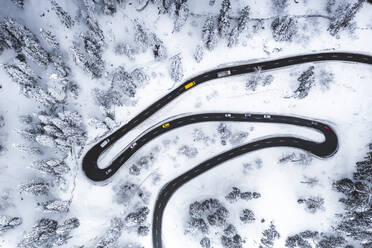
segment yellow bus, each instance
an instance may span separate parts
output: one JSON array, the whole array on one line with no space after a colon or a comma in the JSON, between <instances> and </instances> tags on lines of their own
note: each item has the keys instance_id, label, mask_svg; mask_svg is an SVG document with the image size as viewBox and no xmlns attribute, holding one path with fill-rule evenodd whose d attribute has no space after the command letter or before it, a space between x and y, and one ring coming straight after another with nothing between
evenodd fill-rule
<instances>
[{"instance_id":1,"label":"yellow bus","mask_svg":"<svg viewBox=\"0 0 372 248\"><path fill-rule=\"evenodd\" d=\"M196 83L197 82L193 81L185 85L185 88L186 90L194 86Z\"/></svg>"}]
</instances>

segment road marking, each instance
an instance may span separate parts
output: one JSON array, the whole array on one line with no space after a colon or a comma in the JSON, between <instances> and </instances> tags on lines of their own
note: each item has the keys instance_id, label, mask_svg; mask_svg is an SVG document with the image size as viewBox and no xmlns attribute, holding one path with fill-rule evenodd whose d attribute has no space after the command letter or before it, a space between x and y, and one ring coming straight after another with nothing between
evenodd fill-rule
<instances>
[{"instance_id":1,"label":"road marking","mask_svg":"<svg viewBox=\"0 0 372 248\"><path fill-rule=\"evenodd\" d=\"M207 75L202 76L205 78L209 76Z\"/></svg>"},{"instance_id":2,"label":"road marking","mask_svg":"<svg viewBox=\"0 0 372 248\"><path fill-rule=\"evenodd\" d=\"M294 143L298 143L298 141L297 140L293 140Z\"/></svg>"},{"instance_id":3,"label":"road marking","mask_svg":"<svg viewBox=\"0 0 372 248\"><path fill-rule=\"evenodd\" d=\"M210 118L208 116L203 116L202 118L206 119Z\"/></svg>"},{"instance_id":4,"label":"road marking","mask_svg":"<svg viewBox=\"0 0 372 248\"><path fill-rule=\"evenodd\" d=\"M349 55L348 54L347 58L353 58L353 56Z\"/></svg>"},{"instance_id":5,"label":"road marking","mask_svg":"<svg viewBox=\"0 0 372 248\"><path fill-rule=\"evenodd\" d=\"M255 145L252 146L254 147L259 146L259 144L255 144Z\"/></svg>"},{"instance_id":6,"label":"road marking","mask_svg":"<svg viewBox=\"0 0 372 248\"><path fill-rule=\"evenodd\" d=\"M133 123L134 123L134 124L138 122L137 118Z\"/></svg>"},{"instance_id":7,"label":"road marking","mask_svg":"<svg viewBox=\"0 0 372 248\"><path fill-rule=\"evenodd\" d=\"M234 155L234 152L232 152L227 155L231 156Z\"/></svg>"},{"instance_id":8,"label":"road marking","mask_svg":"<svg viewBox=\"0 0 372 248\"><path fill-rule=\"evenodd\" d=\"M210 164L211 163L208 163L204 166L208 167Z\"/></svg>"},{"instance_id":9,"label":"road marking","mask_svg":"<svg viewBox=\"0 0 372 248\"><path fill-rule=\"evenodd\" d=\"M287 61L289 62L293 62L295 60L291 59L289 60Z\"/></svg>"},{"instance_id":10,"label":"road marking","mask_svg":"<svg viewBox=\"0 0 372 248\"><path fill-rule=\"evenodd\" d=\"M285 140L279 140L280 144L281 143L285 142Z\"/></svg>"},{"instance_id":11,"label":"road marking","mask_svg":"<svg viewBox=\"0 0 372 248\"><path fill-rule=\"evenodd\" d=\"M178 121L177 124L179 124L183 123L183 121Z\"/></svg>"},{"instance_id":12,"label":"road marking","mask_svg":"<svg viewBox=\"0 0 372 248\"><path fill-rule=\"evenodd\" d=\"M362 58L367 61L368 61L368 58Z\"/></svg>"},{"instance_id":13,"label":"road marking","mask_svg":"<svg viewBox=\"0 0 372 248\"><path fill-rule=\"evenodd\" d=\"M144 113L145 115L149 114L149 111L148 111Z\"/></svg>"},{"instance_id":14,"label":"road marking","mask_svg":"<svg viewBox=\"0 0 372 248\"><path fill-rule=\"evenodd\" d=\"M280 64L281 63L277 62L275 63L273 64L276 65Z\"/></svg>"},{"instance_id":15,"label":"road marking","mask_svg":"<svg viewBox=\"0 0 372 248\"><path fill-rule=\"evenodd\" d=\"M265 143L270 144L272 143L272 141L268 141Z\"/></svg>"},{"instance_id":16,"label":"road marking","mask_svg":"<svg viewBox=\"0 0 372 248\"><path fill-rule=\"evenodd\" d=\"M195 172L199 172L200 170L200 168L196 168L195 171Z\"/></svg>"},{"instance_id":17,"label":"road marking","mask_svg":"<svg viewBox=\"0 0 372 248\"><path fill-rule=\"evenodd\" d=\"M218 161L222 159L222 157L218 157L217 159Z\"/></svg>"},{"instance_id":18,"label":"road marking","mask_svg":"<svg viewBox=\"0 0 372 248\"><path fill-rule=\"evenodd\" d=\"M323 56L322 55L318 55L317 58L323 58Z\"/></svg>"},{"instance_id":19,"label":"road marking","mask_svg":"<svg viewBox=\"0 0 372 248\"><path fill-rule=\"evenodd\" d=\"M197 120L194 118L189 119L192 121L193 121Z\"/></svg>"},{"instance_id":20,"label":"road marking","mask_svg":"<svg viewBox=\"0 0 372 248\"><path fill-rule=\"evenodd\" d=\"M339 56L337 55L333 55L330 57L336 58Z\"/></svg>"},{"instance_id":21,"label":"road marking","mask_svg":"<svg viewBox=\"0 0 372 248\"><path fill-rule=\"evenodd\" d=\"M305 57L302 57L302 60L307 60L309 58Z\"/></svg>"}]
</instances>

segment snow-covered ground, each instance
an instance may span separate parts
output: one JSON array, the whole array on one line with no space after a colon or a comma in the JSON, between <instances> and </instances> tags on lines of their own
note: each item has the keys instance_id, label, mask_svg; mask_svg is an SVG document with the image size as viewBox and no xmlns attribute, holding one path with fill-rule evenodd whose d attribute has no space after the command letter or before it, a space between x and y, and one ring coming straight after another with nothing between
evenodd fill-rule
<instances>
[{"instance_id":1,"label":"snow-covered ground","mask_svg":"<svg viewBox=\"0 0 372 248\"><path fill-rule=\"evenodd\" d=\"M119 66L123 66L128 73L139 67L147 74L148 80L139 87L134 97L125 102L124 106L113 106L111 110L115 117L115 128L127 122L145 108L189 78L212 69L234 63L246 63L254 60L269 59L329 50L371 54L372 30L371 4L365 3L355 17L356 28L352 34L345 30L337 36L331 36L327 30L329 19L319 17L298 18L298 32L293 42L278 42L273 39L269 19L263 22L264 29L254 33L252 25L242 34L238 45L228 48L226 39L220 39L213 51L204 48L204 56L199 64L194 60L195 47L203 44L201 31L207 15L218 15L222 0L217 0L212 7L208 1L188 0L190 16L180 32L173 32L173 17L168 14L159 14L157 7L150 3L142 12L134 11L146 1L129 1L125 8L120 6L114 15L97 14L96 18L105 38L102 57L105 65L104 75L100 78L94 78L73 61L71 48L87 28L78 9L84 9L82 1L57 1L77 22L69 29L62 25L53 10L49 1L25 1L23 10L14 6L14 1L5 1L0 6L0 17L10 16L30 29L40 39L40 28L52 31L60 45L64 62L71 68L70 78L81 88L77 98L70 98L63 108L75 110L81 113L88 140L84 146L76 146L65 161L71 169L67 176L67 189L61 190L55 185L47 195L35 196L19 192L19 186L36 178L48 178L29 168L32 161L61 155L59 151L43 148L44 155L21 153L15 145L27 143L16 131L26 128L19 116L44 111L46 107L21 94L17 83L13 82L4 69L0 70L0 116L4 116L5 126L0 128L0 143L6 150L0 154L0 216L20 216L23 224L0 234L0 248L14 248L42 217L54 219L62 223L66 218L78 217L80 225L70 233L71 237L63 247L97 247L98 240L106 235L110 227L110 220L116 217L124 218L138 207L148 206L150 210L146 224L150 227L153 206L160 188L167 182L207 159L240 144L267 136L292 135L321 142L322 135L312 130L289 125L225 122L232 135L223 146L218 131L221 123L203 123L191 125L169 132L150 142L142 148L106 183L93 183L84 174L81 168L82 156L108 129L95 129L88 121L93 118L103 120L106 114L97 103L93 90L110 88L109 74ZM372 139L372 96L372 70L370 65L341 62L318 62L287 67L261 73L262 78L271 74L274 80L267 86L258 85L255 91L246 88L246 84L251 75L236 76L210 81L193 88L164 107L116 143L99 161L102 166L145 130L168 118L185 113L223 112L268 113L298 116L325 121L334 128L339 138L339 150L331 159L312 158L308 165L293 162L279 163L284 154L305 152L291 148L271 148L250 153L222 164L216 168L194 179L178 190L166 207L163 222L164 247L200 247L201 234L194 235L184 234L190 203L208 198L218 198L230 212L230 219L245 241L242 247L259 247L262 233L273 222L281 236L273 247L284 247L287 236L306 230L330 232L336 220L335 215L345 210L339 200L342 195L332 189L332 182L345 177L352 177L356 162L361 160L368 151L368 145ZM274 17L278 15L326 15L326 1L289 1L288 7L280 13L273 9L271 1L232 0L232 15L238 17L243 6L250 5L250 19ZM135 47L133 22L137 19L148 33L154 32L167 49L167 58L155 60L151 48L136 55L134 60L114 52L116 44L123 42ZM118 186L125 182L137 183L148 195L143 199L136 197L125 205L118 203ZM128 243L138 243L144 247L152 247L151 233L144 237L124 228L118 240L103 247L124 247ZM307 96L301 100L292 96L298 85L297 77L311 66L315 67L315 81ZM68 213L43 213L36 203L57 198L71 201ZM263 196L259 199L230 203L224 198L236 185L243 191L257 191ZM169 58L178 54L182 57L183 79L176 83L169 75ZM324 198L324 208L311 214L296 200L317 195ZM26 59L43 84L52 84L53 75L49 71ZM137 176L128 173L130 167L149 154L153 156ZM250 208L256 216L256 222L244 225L239 219L240 210ZM0 64L12 63L17 53L14 49L5 49L0 55ZM222 229L210 233L212 247L222 247L220 240ZM321 85L323 71L333 75L328 88ZM320 181L312 187L303 181L311 177Z\"/></svg>"}]
</instances>

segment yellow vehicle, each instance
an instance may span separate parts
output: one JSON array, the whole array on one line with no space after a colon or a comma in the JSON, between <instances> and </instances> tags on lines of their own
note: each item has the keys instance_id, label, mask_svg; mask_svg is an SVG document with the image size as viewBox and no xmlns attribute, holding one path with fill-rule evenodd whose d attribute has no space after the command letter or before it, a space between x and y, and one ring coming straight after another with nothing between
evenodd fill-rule
<instances>
[{"instance_id":1,"label":"yellow vehicle","mask_svg":"<svg viewBox=\"0 0 372 248\"><path fill-rule=\"evenodd\" d=\"M170 123L165 123L167 124L163 124L162 127L163 128L168 128L170 125Z\"/></svg>"},{"instance_id":2,"label":"yellow vehicle","mask_svg":"<svg viewBox=\"0 0 372 248\"><path fill-rule=\"evenodd\" d=\"M197 82L193 81L185 85L185 88L186 90L194 86L196 83Z\"/></svg>"}]
</instances>

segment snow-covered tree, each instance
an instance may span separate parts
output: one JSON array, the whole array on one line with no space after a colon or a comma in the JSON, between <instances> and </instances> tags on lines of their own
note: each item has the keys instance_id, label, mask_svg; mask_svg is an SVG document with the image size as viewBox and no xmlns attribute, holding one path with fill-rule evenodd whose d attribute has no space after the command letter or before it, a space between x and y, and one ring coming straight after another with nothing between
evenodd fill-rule
<instances>
[{"instance_id":1,"label":"snow-covered tree","mask_svg":"<svg viewBox=\"0 0 372 248\"><path fill-rule=\"evenodd\" d=\"M347 29L352 30L355 26L355 22L353 22L353 20L355 16L362 7L362 6L365 1L363 0L357 0L357 2L353 3L342 1L338 4L336 9L333 11L332 5L328 4L327 6L327 10L329 11L331 18L328 29L328 30L332 36L336 35L342 30Z\"/></svg>"},{"instance_id":2,"label":"snow-covered tree","mask_svg":"<svg viewBox=\"0 0 372 248\"><path fill-rule=\"evenodd\" d=\"M44 180L40 180L34 180L28 183L20 185L19 188L21 192L24 192L32 194L36 196L40 195L44 195L48 193L50 188L50 184Z\"/></svg>"},{"instance_id":3,"label":"snow-covered tree","mask_svg":"<svg viewBox=\"0 0 372 248\"><path fill-rule=\"evenodd\" d=\"M183 73L183 65L182 58L180 54L178 54L170 58L169 74L171 79L178 82L179 81L183 78L184 74Z\"/></svg>"},{"instance_id":4,"label":"snow-covered tree","mask_svg":"<svg viewBox=\"0 0 372 248\"><path fill-rule=\"evenodd\" d=\"M231 13L231 4L230 0L223 0L222 3L219 16L218 15L218 20L217 24L218 28L218 32L221 38L225 37L229 34L230 30L231 21L230 17Z\"/></svg>"},{"instance_id":5,"label":"snow-covered tree","mask_svg":"<svg viewBox=\"0 0 372 248\"><path fill-rule=\"evenodd\" d=\"M278 13L282 13L285 8L289 5L289 1L287 0L272 0L272 4L274 11L275 9Z\"/></svg>"},{"instance_id":6,"label":"snow-covered tree","mask_svg":"<svg viewBox=\"0 0 372 248\"><path fill-rule=\"evenodd\" d=\"M167 50L163 42L157 37L155 33L151 33L150 38L150 43L154 57L157 60L161 60L166 58L167 56Z\"/></svg>"},{"instance_id":7,"label":"snow-covered tree","mask_svg":"<svg viewBox=\"0 0 372 248\"><path fill-rule=\"evenodd\" d=\"M112 0L103 0L103 13L105 13L107 15L112 15L116 13L117 11L117 2L118 2L120 1Z\"/></svg>"},{"instance_id":8,"label":"snow-covered tree","mask_svg":"<svg viewBox=\"0 0 372 248\"><path fill-rule=\"evenodd\" d=\"M45 112L39 113L38 118L38 122L34 124L37 128L35 135L35 141L39 143L40 145L48 147L53 148L57 147L60 151L65 152L69 150L72 146L77 145L83 145L86 139L85 132L83 128L82 122L82 118L78 112L74 111L64 111L51 115Z\"/></svg>"},{"instance_id":9,"label":"snow-covered tree","mask_svg":"<svg viewBox=\"0 0 372 248\"><path fill-rule=\"evenodd\" d=\"M310 248L314 247L311 245L318 237L319 233L307 230L302 232L301 233L290 236L287 237L285 244L286 247L291 248Z\"/></svg>"},{"instance_id":10,"label":"snow-covered tree","mask_svg":"<svg viewBox=\"0 0 372 248\"><path fill-rule=\"evenodd\" d=\"M31 231L25 235L23 239L18 243L17 248L48 248L60 246L66 244L68 239L70 239L72 230L76 228L80 225L78 219L74 218L69 219L65 220L63 224L59 225L58 221L51 219L43 218L38 221L36 225L34 225Z\"/></svg>"},{"instance_id":11,"label":"snow-covered tree","mask_svg":"<svg viewBox=\"0 0 372 248\"><path fill-rule=\"evenodd\" d=\"M279 233L276 229L275 225L272 223L271 223L269 228L263 231L262 234L261 243L259 247L260 248L273 248L275 240L280 238L280 234Z\"/></svg>"},{"instance_id":12,"label":"snow-covered tree","mask_svg":"<svg viewBox=\"0 0 372 248\"><path fill-rule=\"evenodd\" d=\"M134 20L134 28L135 32L134 39L136 45L140 51L145 52L148 48L150 44L150 39L148 34L145 28L138 20Z\"/></svg>"},{"instance_id":13,"label":"snow-covered tree","mask_svg":"<svg viewBox=\"0 0 372 248\"><path fill-rule=\"evenodd\" d=\"M234 225L230 224L223 230L223 234L221 237L221 242L223 247L226 248L242 248L244 241L240 235L238 233Z\"/></svg>"},{"instance_id":14,"label":"snow-covered tree","mask_svg":"<svg viewBox=\"0 0 372 248\"><path fill-rule=\"evenodd\" d=\"M128 226L138 226L142 225L146 222L149 212L149 208L145 206L135 210L134 212L128 214L125 218L125 225Z\"/></svg>"},{"instance_id":15,"label":"snow-covered tree","mask_svg":"<svg viewBox=\"0 0 372 248\"><path fill-rule=\"evenodd\" d=\"M227 46L231 48L232 47L238 44L239 36L239 32L237 27L234 27L230 32L228 35L228 42Z\"/></svg>"},{"instance_id":16,"label":"snow-covered tree","mask_svg":"<svg viewBox=\"0 0 372 248\"><path fill-rule=\"evenodd\" d=\"M48 30L42 29L40 29L40 34L42 38L47 44L50 47L54 49L59 49L60 47L60 46L59 42L58 42L55 34Z\"/></svg>"},{"instance_id":17,"label":"snow-covered tree","mask_svg":"<svg viewBox=\"0 0 372 248\"><path fill-rule=\"evenodd\" d=\"M202 46L201 45L197 45L197 46L194 53L194 58L197 63L200 63L203 58L204 54L204 50Z\"/></svg>"},{"instance_id":18,"label":"snow-covered tree","mask_svg":"<svg viewBox=\"0 0 372 248\"><path fill-rule=\"evenodd\" d=\"M24 5L24 0L11 0L16 6L22 9L23 9Z\"/></svg>"},{"instance_id":19,"label":"snow-covered tree","mask_svg":"<svg viewBox=\"0 0 372 248\"><path fill-rule=\"evenodd\" d=\"M127 206L134 197L138 196L142 198L145 194L141 188L139 188L139 185L129 182L121 182L113 188L116 193L115 196L116 196L114 200L119 204L123 204L123 205Z\"/></svg>"},{"instance_id":20,"label":"snow-covered tree","mask_svg":"<svg viewBox=\"0 0 372 248\"><path fill-rule=\"evenodd\" d=\"M251 223L255 221L256 219L254 214L252 210L248 209L243 209L239 217L242 222L245 223Z\"/></svg>"},{"instance_id":21,"label":"snow-covered tree","mask_svg":"<svg viewBox=\"0 0 372 248\"><path fill-rule=\"evenodd\" d=\"M298 27L297 20L292 17L287 16L283 16L281 17L276 17L273 21L271 25L272 30L272 34L275 41L285 41L289 42L293 40L298 31Z\"/></svg>"},{"instance_id":22,"label":"snow-covered tree","mask_svg":"<svg viewBox=\"0 0 372 248\"><path fill-rule=\"evenodd\" d=\"M211 243L209 238L207 237L205 237L201 239L200 244L202 248L209 248L211 247Z\"/></svg>"},{"instance_id":23,"label":"snow-covered tree","mask_svg":"<svg viewBox=\"0 0 372 248\"><path fill-rule=\"evenodd\" d=\"M189 158L193 158L197 156L198 152L197 148L186 145L181 145L183 146L179 147L178 152L180 154L182 154Z\"/></svg>"},{"instance_id":24,"label":"snow-covered tree","mask_svg":"<svg viewBox=\"0 0 372 248\"><path fill-rule=\"evenodd\" d=\"M129 44L124 42L120 42L115 46L114 51L117 55L123 55L127 56L130 60L134 60L136 53L137 52L135 48L134 48Z\"/></svg>"},{"instance_id":25,"label":"snow-covered tree","mask_svg":"<svg viewBox=\"0 0 372 248\"><path fill-rule=\"evenodd\" d=\"M240 14L238 21L238 30L239 32L243 32L247 27L247 23L249 19L250 15L250 8L247 4L241 11Z\"/></svg>"},{"instance_id":26,"label":"snow-covered tree","mask_svg":"<svg viewBox=\"0 0 372 248\"><path fill-rule=\"evenodd\" d=\"M134 81L136 85L141 86L142 86L146 83L145 82L149 81L149 77L142 68L135 68L130 74Z\"/></svg>"},{"instance_id":27,"label":"snow-covered tree","mask_svg":"<svg viewBox=\"0 0 372 248\"><path fill-rule=\"evenodd\" d=\"M173 31L175 32L179 32L185 24L189 16L189 10L187 1L174 1L171 5L169 11L169 12L174 20L174 26Z\"/></svg>"},{"instance_id":28,"label":"snow-covered tree","mask_svg":"<svg viewBox=\"0 0 372 248\"><path fill-rule=\"evenodd\" d=\"M73 27L74 25L74 21L68 13L54 0L51 0L52 8L52 9L56 14L61 23L67 28L69 29Z\"/></svg>"},{"instance_id":29,"label":"snow-covered tree","mask_svg":"<svg viewBox=\"0 0 372 248\"><path fill-rule=\"evenodd\" d=\"M12 217L4 215L0 215L0 235L5 232L9 230L13 229L18 226L22 224L22 218L20 217Z\"/></svg>"},{"instance_id":30,"label":"snow-covered tree","mask_svg":"<svg viewBox=\"0 0 372 248\"><path fill-rule=\"evenodd\" d=\"M325 209L324 208L324 198L317 196L312 196L314 197L305 198L301 198L296 201L300 204L305 204L306 208L307 211L314 214L315 213L319 210Z\"/></svg>"},{"instance_id":31,"label":"snow-covered tree","mask_svg":"<svg viewBox=\"0 0 372 248\"><path fill-rule=\"evenodd\" d=\"M112 219L111 218L111 223L109 228L104 233L101 237L96 238L96 239L92 248L106 248L117 247L118 243L118 239L120 238L124 225L123 220L117 217L116 217Z\"/></svg>"},{"instance_id":32,"label":"snow-covered tree","mask_svg":"<svg viewBox=\"0 0 372 248\"><path fill-rule=\"evenodd\" d=\"M202 40L204 44L204 45L208 50L212 50L216 47L217 43L218 35L217 37L218 32L216 26L215 20L213 16L209 16L205 21L202 30Z\"/></svg>"},{"instance_id":33,"label":"snow-covered tree","mask_svg":"<svg viewBox=\"0 0 372 248\"><path fill-rule=\"evenodd\" d=\"M208 233L209 229L208 225L213 226L221 227L225 225L229 216L229 212L218 199L211 198L210 199L206 199L200 202L196 201L189 205L189 218L185 226L185 233L200 233L204 234Z\"/></svg>"},{"instance_id":34,"label":"snow-covered tree","mask_svg":"<svg viewBox=\"0 0 372 248\"><path fill-rule=\"evenodd\" d=\"M37 38L29 29L12 18L6 16L3 21L0 25L3 31L7 33L8 36L13 37L9 41L14 48L20 48L26 57L31 60L42 66L46 66L49 62L49 55L47 51L41 46L39 41Z\"/></svg>"},{"instance_id":35,"label":"snow-covered tree","mask_svg":"<svg viewBox=\"0 0 372 248\"><path fill-rule=\"evenodd\" d=\"M314 71L315 66L311 66L306 70L299 76L297 80L299 83L299 84L298 88L294 91L295 97L302 99L308 95L311 88L312 87L315 80Z\"/></svg>"},{"instance_id":36,"label":"snow-covered tree","mask_svg":"<svg viewBox=\"0 0 372 248\"><path fill-rule=\"evenodd\" d=\"M130 73L126 72L125 68L122 66L120 66L114 70L110 75L111 82L111 86L110 90L114 92L117 92L122 98L125 97L134 97L136 93L137 85L135 84L133 79Z\"/></svg>"},{"instance_id":37,"label":"snow-covered tree","mask_svg":"<svg viewBox=\"0 0 372 248\"><path fill-rule=\"evenodd\" d=\"M58 200L51 200L44 202L39 203L39 206L41 210L45 212L58 213L66 213L69 211L70 205L70 201L62 200L56 199Z\"/></svg>"},{"instance_id":38,"label":"snow-covered tree","mask_svg":"<svg viewBox=\"0 0 372 248\"><path fill-rule=\"evenodd\" d=\"M220 137L221 143L222 145L226 145L227 140L231 137L232 133L232 132L227 126L225 123L220 123L217 129L218 134Z\"/></svg>"}]
</instances>

